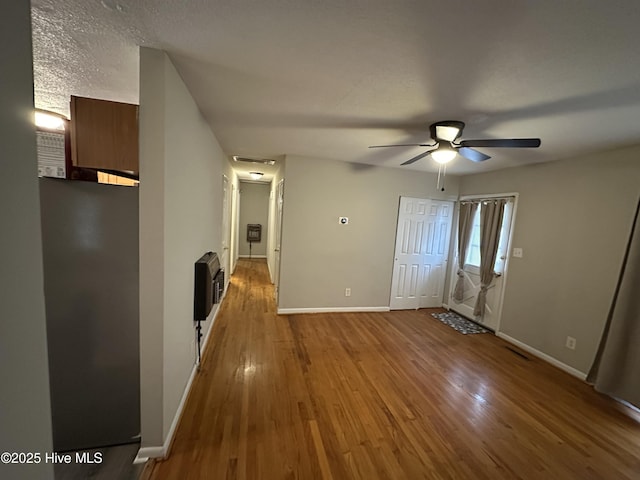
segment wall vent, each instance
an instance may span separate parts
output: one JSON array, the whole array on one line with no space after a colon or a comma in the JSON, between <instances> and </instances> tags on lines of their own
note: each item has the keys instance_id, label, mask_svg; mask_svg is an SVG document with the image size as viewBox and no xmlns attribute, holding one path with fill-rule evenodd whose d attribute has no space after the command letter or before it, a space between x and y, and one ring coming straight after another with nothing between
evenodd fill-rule
<instances>
[{"instance_id":1,"label":"wall vent","mask_svg":"<svg viewBox=\"0 0 640 480\"><path fill-rule=\"evenodd\" d=\"M241 162L254 164L269 165L273 165L275 164L275 160L269 159L260 159L245 157L234 155L233 160L237 162Z\"/></svg>"}]
</instances>

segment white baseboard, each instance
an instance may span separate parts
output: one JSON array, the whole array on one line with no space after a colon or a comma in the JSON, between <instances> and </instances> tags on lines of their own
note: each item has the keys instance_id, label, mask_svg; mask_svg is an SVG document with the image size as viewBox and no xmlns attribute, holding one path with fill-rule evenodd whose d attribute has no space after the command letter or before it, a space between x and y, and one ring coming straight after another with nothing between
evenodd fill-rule
<instances>
[{"instance_id":1,"label":"white baseboard","mask_svg":"<svg viewBox=\"0 0 640 480\"><path fill-rule=\"evenodd\" d=\"M162 446L141 447L133 461L133 464L137 464L144 463L151 458L156 458L163 459L168 456L175 433L177 427L189 393L199 365L196 362L193 367L173 419L169 430ZM226 288L221 300L214 312L210 320L210 325L204 337L201 347L201 351L204 351L210 336L216 318L223 300L226 295Z\"/></svg>"},{"instance_id":2,"label":"white baseboard","mask_svg":"<svg viewBox=\"0 0 640 480\"><path fill-rule=\"evenodd\" d=\"M264 259L268 258L267 257L266 255L257 255L253 254L255 255L240 255L237 257L241 258Z\"/></svg>"},{"instance_id":3,"label":"white baseboard","mask_svg":"<svg viewBox=\"0 0 640 480\"><path fill-rule=\"evenodd\" d=\"M520 341L501 332L496 332L496 336L497 336L539 358L566 372L573 376L578 378L583 381L586 381L587 374L580 371L536 349Z\"/></svg>"},{"instance_id":4,"label":"white baseboard","mask_svg":"<svg viewBox=\"0 0 640 480\"><path fill-rule=\"evenodd\" d=\"M210 320L210 325L203 339L201 347L201 352L204 352L213 328L214 323L220 310L222 303L227 293L226 287L225 289L219 303ZM194 367L198 367L197 363ZM190 387L190 382L187 386Z\"/></svg>"},{"instance_id":5,"label":"white baseboard","mask_svg":"<svg viewBox=\"0 0 640 480\"><path fill-rule=\"evenodd\" d=\"M133 461L133 464L141 464L146 463L149 459L154 458L165 458L165 450L164 446L160 447L144 447L140 448L136 456Z\"/></svg>"},{"instance_id":6,"label":"white baseboard","mask_svg":"<svg viewBox=\"0 0 640 480\"><path fill-rule=\"evenodd\" d=\"M267 265L269 273L269 277L272 284L274 284L274 278L269 261L267 261Z\"/></svg>"},{"instance_id":7,"label":"white baseboard","mask_svg":"<svg viewBox=\"0 0 640 480\"><path fill-rule=\"evenodd\" d=\"M299 314L318 313L347 313L351 312L355 313L360 312L364 313L367 312L389 312L390 308L386 306L382 307L329 307L307 308L278 308L277 313L281 315Z\"/></svg>"}]
</instances>

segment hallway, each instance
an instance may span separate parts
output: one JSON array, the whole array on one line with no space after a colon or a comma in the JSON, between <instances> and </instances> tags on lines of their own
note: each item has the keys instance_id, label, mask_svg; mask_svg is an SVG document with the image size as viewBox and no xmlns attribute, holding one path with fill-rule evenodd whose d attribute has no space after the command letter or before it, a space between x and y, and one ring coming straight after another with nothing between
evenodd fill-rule
<instances>
[{"instance_id":1,"label":"hallway","mask_svg":"<svg viewBox=\"0 0 640 480\"><path fill-rule=\"evenodd\" d=\"M535 358L527 359L515 354L504 341L490 334L462 335L432 318L426 310L379 313L352 313L276 316L272 288L264 259L240 259L205 351L201 370L195 379L168 459L154 464L151 479L369 479L546 479L551 478L632 479L640 472L640 415L591 389L588 385Z\"/></svg>"}]
</instances>

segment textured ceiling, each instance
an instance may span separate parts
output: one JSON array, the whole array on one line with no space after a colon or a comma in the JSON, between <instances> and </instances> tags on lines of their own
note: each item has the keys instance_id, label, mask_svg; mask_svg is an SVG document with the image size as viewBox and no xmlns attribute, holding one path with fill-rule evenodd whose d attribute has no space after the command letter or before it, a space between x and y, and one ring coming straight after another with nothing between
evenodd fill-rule
<instances>
[{"instance_id":1,"label":"textured ceiling","mask_svg":"<svg viewBox=\"0 0 640 480\"><path fill-rule=\"evenodd\" d=\"M640 4L635 0L608 1L594 0L489 0L477 1L299 0L226 1L190 0L32 0L34 41L35 106L67 114L70 94L136 103L138 99L138 45L166 49L228 155L275 157L291 154L394 167L420 152L421 148L367 149L370 144L427 142L429 123L453 118L467 123L463 138L541 137L540 149L480 149L494 158L478 165L457 156L450 168L450 173L474 173L640 143ZM434 171L433 161L424 159L407 168Z\"/></svg>"}]
</instances>

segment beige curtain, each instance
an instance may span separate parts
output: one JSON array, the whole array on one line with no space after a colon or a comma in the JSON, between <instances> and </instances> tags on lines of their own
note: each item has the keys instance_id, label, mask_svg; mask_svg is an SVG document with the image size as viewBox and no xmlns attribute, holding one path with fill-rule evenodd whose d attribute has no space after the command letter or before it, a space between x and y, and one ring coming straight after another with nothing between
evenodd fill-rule
<instances>
[{"instance_id":1,"label":"beige curtain","mask_svg":"<svg viewBox=\"0 0 640 480\"><path fill-rule=\"evenodd\" d=\"M640 202L639 202L631 229L631 233L617 285L607 319L603 335L593 364L586 380L594 385L596 390L628 402L640 408L640 297L637 292L640 281Z\"/></svg>"},{"instance_id":2,"label":"beige curtain","mask_svg":"<svg viewBox=\"0 0 640 480\"><path fill-rule=\"evenodd\" d=\"M480 279L481 285L474 310L474 315L482 317L484 313L486 300L487 291L491 284L494 278L494 268L504 213L505 207L507 200L503 199L495 199L497 200L483 201L480 213L481 220L480 227Z\"/></svg>"},{"instance_id":3,"label":"beige curtain","mask_svg":"<svg viewBox=\"0 0 640 480\"><path fill-rule=\"evenodd\" d=\"M460 205L458 224L458 246L457 251L458 265L458 269L457 273L458 277L452 297L456 301L461 303L464 299L464 272L463 270L469 244L474 217L478 207L478 203L469 202L465 202Z\"/></svg>"}]
</instances>

